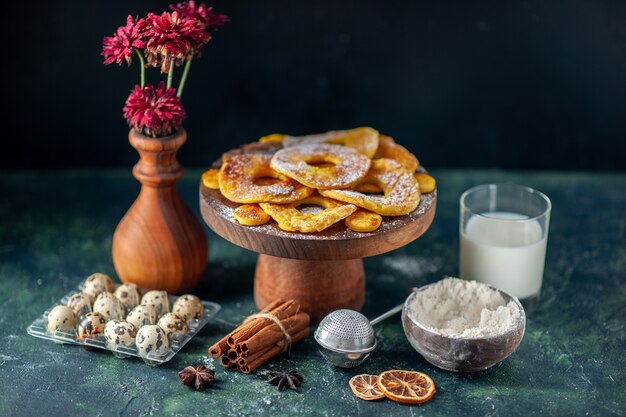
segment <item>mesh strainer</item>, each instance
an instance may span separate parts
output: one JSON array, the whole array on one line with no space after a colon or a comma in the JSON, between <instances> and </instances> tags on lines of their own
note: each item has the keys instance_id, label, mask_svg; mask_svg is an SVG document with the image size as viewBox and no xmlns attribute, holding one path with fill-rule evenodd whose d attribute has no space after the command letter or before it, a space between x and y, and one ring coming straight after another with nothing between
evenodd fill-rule
<instances>
[{"instance_id":1,"label":"mesh strainer","mask_svg":"<svg viewBox=\"0 0 626 417\"><path fill-rule=\"evenodd\" d=\"M377 343L372 326L401 310L403 306L402 303L370 322L365 316L358 312L347 309L342 309L331 312L321 321L314 335L315 339L320 346L320 351L327 361L336 366L346 368L356 367L364 362L375 348Z\"/></svg>"}]
</instances>

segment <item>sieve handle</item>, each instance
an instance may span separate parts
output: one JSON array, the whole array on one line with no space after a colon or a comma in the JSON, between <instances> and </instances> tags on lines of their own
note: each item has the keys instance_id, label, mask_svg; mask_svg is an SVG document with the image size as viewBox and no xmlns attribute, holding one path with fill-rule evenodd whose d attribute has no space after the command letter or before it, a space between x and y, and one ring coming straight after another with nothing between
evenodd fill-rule
<instances>
[{"instance_id":1,"label":"sieve handle","mask_svg":"<svg viewBox=\"0 0 626 417\"><path fill-rule=\"evenodd\" d=\"M392 309L381 315L370 321L370 322L372 326L384 320L402 310L404 303L399 305L398 305Z\"/></svg>"}]
</instances>

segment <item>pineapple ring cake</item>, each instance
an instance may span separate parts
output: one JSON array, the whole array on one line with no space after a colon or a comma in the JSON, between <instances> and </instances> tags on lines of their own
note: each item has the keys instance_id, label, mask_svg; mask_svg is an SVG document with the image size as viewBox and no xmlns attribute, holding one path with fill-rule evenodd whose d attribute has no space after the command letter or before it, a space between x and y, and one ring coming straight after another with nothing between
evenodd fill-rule
<instances>
[{"instance_id":1,"label":"pineapple ring cake","mask_svg":"<svg viewBox=\"0 0 626 417\"><path fill-rule=\"evenodd\" d=\"M379 146L379 132L371 127L360 127L355 129L332 131L322 133L302 136L272 135L262 138L265 142L271 140L276 141L281 140L285 147L295 146L304 144L323 143L341 145L355 149L369 158L373 158Z\"/></svg>"},{"instance_id":2,"label":"pineapple ring cake","mask_svg":"<svg viewBox=\"0 0 626 417\"><path fill-rule=\"evenodd\" d=\"M368 157L351 148L345 146L328 144L305 144L296 146L284 148L275 153L271 161L271 167L278 172L308 187L319 189L337 189L348 188L354 185L366 175L370 167L371 161Z\"/></svg>"},{"instance_id":3,"label":"pineapple ring cake","mask_svg":"<svg viewBox=\"0 0 626 417\"><path fill-rule=\"evenodd\" d=\"M281 203L289 203L300 200L312 194L314 190L278 173L270 167L271 156L262 154L242 154L224 158L218 176L219 189L224 196L231 201L244 204L264 202ZM256 181L256 179L274 178L279 181L265 182Z\"/></svg>"},{"instance_id":4,"label":"pineapple ring cake","mask_svg":"<svg viewBox=\"0 0 626 417\"><path fill-rule=\"evenodd\" d=\"M400 216L408 214L418 207L420 200L419 186L413 174L407 171L397 162L390 159L383 158L372 161L371 168L367 174L361 181L365 183L372 183L379 186L383 190L383 195L371 195L352 190L320 190L319 192L324 196L355 205L384 216Z\"/></svg>"},{"instance_id":5,"label":"pineapple ring cake","mask_svg":"<svg viewBox=\"0 0 626 417\"><path fill-rule=\"evenodd\" d=\"M283 204L259 203L262 210L274 219L282 230L291 231L297 231L305 233L319 232L346 218L356 211L357 207L351 204L346 204L321 196L317 193L305 199L289 204ZM297 208L304 205L318 206L324 209L318 212L305 212Z\"/></svg>"}]
</instances>

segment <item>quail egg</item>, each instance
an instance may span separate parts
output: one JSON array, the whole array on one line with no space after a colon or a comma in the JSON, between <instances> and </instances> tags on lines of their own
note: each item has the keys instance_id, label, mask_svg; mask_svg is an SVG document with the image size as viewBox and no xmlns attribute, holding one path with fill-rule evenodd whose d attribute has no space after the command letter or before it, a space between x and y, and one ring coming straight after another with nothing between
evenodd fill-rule
<instances>
[{"instance_id":1,"label":"quail egg","mask_svg":"<svg viewBox=\"0 0 626 417\"><path fill-rule=\"evenodd\" d=\"M75 325L75 317L72 309L66 306L62 305L57 305L50 311L48 315L48 319L47 328L50 333L53 333L57 330L72 330Z\"/></svg>"},{"instance_id":2,"label":"quail egg","mask_svg":"<svg viewBox=\"0 0 626 417\"><path fill-rule=\"evenodd\" d=\"M112 279L108 275L101 273L94 273L87 278L83 284L82 291L90 296L90 300L93 304L95 298L102 292L113 292L115 289Z\"/></svg>"},{"instance_id":3,"label":"quail egg","mask_svg":"<svg viewBox=\"0 0 626 417\"><path fill-rule=\"evenodd\" d=\"M143 305L138 305L127 315L126 320L134 326L138 330L146 325L152 325L156 324L157 316L155 308L151 306Z\"/></svg>"},{"instance_id":4,"label":"quail egg","mask_svg":"<svg viewBox=\"0 0 626 417\"><path fill-rule=\"evenodd\" d=\"M107 320L100 314L96 312L92 312L86 314L80 321L77 327L78 332L77 337L79 340L83 340L89 337L93 337L95 335L103 333Z\"/></svg>"},{"instance_id":5,"label":"quail egg","mask_svg":"<svg viewBox=\"0 0 626 417\"><path fill-rule=\"evenodd\" d=\"M73 310L75 317L79 318L92 311L89 295L81 292L75 293L70 296L66 304L70 308Z\"/></svg>"},{"instance_id":6,"label":"quail egg","mask_svg":"<svg viewBox=\"0 0 626 417\"><path fill-rule=\"evenodd\" d=\"M184 318L189 321L189 320L201 318L204 312L204 307L201 301L196 295L187 294L179 297L175 302L171 311L179 316Z\"/></svg>"},{"instance_id":7,"label":"quail egg","mask_svg":"<svg viewBox=\"0 0 626 417\"><path fill-rule=\"evenodd\" d=\"M116 298L114 294L110 292L103 292L98 295L95 302L94 301L93 311L102 315L107 321L112 320L121 320L124 318L126 311L120 300Z\"/></svg>"},{"instance_id":8,"label":"quail egg","mask_svg":"<svg viewBox=\"0 0 626 417\"><path fill-rule=\"evenodd\" d=\"M132 283L127 283L119 286L115 291L115 295L123 304L127 311L130 311L140 303L140 294L137 285Z\"/></svg>"},{"instance_id":9,"label":"quail egg","mask_svg":"<svg viewBox=\"0 0 626 417\"><path fill-rule=\"evenodd\" d=\"M188 332L188 328L186 320L180 317L174 313L167 313L160 318L158 322L158 326L162 328L168 336L175 336L187 333Z\"/></svg>"},{"instance_id":10,"label":"quail egg","mask_svg":"<svg viewBox=\"0 0 626 417\"><path fill-rule=\"evenodd\" d=\"M160 317L170 311L169 301L168 296L166 291L153 290L147 292L143 297L141 301L141 305L147 305L151 306L155 308L157 313L157 317Z\"/></svg>"},{"instance_id":11,"label":"quail egg","mask_svg":"<svg viewBox=\"0 0 626 417\"><path fill-rule=\"evenodd\" d=\"M126 321L115 320L111 320L106 323L104 331L105 339L106 343L109 348L126 347L131 347L134 345L137 331L134 326L130 323Z\"/></svg>"},{"instance_id":12,"label":"quail egg","mask_svg":"<svg viewBox=\"0 0 626 417\"><path fill-rule=\"evenodd\" d=\"M147 325L138 330L135 343L140 356L145 358L149 355L154 356L162 356L169 350L169 340L164 330L156 325Z\"/></svg>"}]
</instances>

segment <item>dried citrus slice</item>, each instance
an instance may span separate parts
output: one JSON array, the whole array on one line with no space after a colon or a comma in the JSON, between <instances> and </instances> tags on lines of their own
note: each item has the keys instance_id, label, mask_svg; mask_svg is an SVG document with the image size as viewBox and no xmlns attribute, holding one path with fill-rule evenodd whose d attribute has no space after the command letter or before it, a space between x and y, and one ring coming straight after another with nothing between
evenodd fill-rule
<instances>
[{"instance_id":1,"label":"dried citrus slice","mask_svg":"<svg viewBox=\"0 0 626 417\"><path fill-rule=\"evenodd\" d=\"M364 400L375 400L385 398L385 396L380 390L377 384L378 378L379 377L375 375L362 374L354 376L350 379L349 384L351 389L356 396Z\"/></svg>"},{"instance_id":2,"label":"dried citrus slice","mask_svg":"<svg viewBox=\"0 0 626 417\"><path fill-rule=\"evenodd\" d=\"M427 375L417 371L395 370L389 370L381 373L378 377L378 386L385 396L396 402L412 404L422 403L431 399L434 395L436 391L434 381Z\"/></svg>"}]
</instances>

